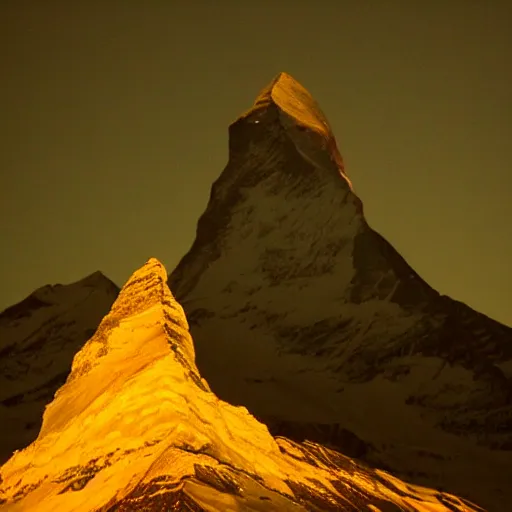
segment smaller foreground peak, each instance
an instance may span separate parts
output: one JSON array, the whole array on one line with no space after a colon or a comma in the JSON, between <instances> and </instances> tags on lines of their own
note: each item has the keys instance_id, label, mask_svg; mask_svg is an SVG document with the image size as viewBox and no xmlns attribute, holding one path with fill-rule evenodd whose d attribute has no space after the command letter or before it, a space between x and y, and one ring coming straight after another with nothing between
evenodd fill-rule
<instances>
[{"instance_id":1,"label":"smaller foreground peak","mask_svg":"<svg viewBox=\"0 0 512 512\"><path fill-rule=\"evenodd\" d=\"M132 274L121 290L110 311L103 319L94 334L74 357L71 372L66 382L57 393L53 402L46 407L39 439L63 428L70 422L74 422L89 409L90 404L108 388L114 390L119 383L118 368L122 365L126 365L126 379L160 357L170 355L179 365L175 367L200 388L207 391L208 387L199 376L195 361L194 347L188 329L188 324L181 305L174 299L166 283L167 273L162 263L155 258L150 258L146 263ZM65 398L76 394L80 395L80 400L76 400L73 408L69 408L69 400Z\"/></svg>"},{"instance_id":2,"label":"smaller foreground peak","mask_svg":"<svg viewBox=\"0 0 512 512\"><path fill-rule=\"evenodd\" d=\"M334 510L438 511L475 512L479 510L454 496L407 484L382 471L369 469L340 454L314 443L299 443L271 436L267 427L251 416L245 407L231 405L219 399L201 378L192 361L192 340L181 308L165 285L166 271L158 260L152 259L131 276L110 312L96 333L76 356L73 365L74 376L63 385L45 410L43 427L38 438L25 449L14 454L0 469L0 511L69 512L191 510L202 512L229 510L275 511Z\"/></svg>"}]
</instances>

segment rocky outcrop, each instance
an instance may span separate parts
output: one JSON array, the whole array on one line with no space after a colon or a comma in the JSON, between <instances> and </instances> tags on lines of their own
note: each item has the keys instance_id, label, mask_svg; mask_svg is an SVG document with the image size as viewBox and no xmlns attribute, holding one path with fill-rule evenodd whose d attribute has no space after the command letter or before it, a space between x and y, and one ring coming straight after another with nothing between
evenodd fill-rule
<instances>
[{"instance_id":1,"label":"rocky outcrop","mask_svg":"<svg viewBox=\"0 0 512 512\"><path fill-rule=\"evenodd\" d=\"M363 442L358 449L366 460L433 487L445 487L479 501L499 512L512 498L508 475L512 473L512 385L512 330L431 288L381 235L372 230L366 221L362 205L349 180L327 119L309 93L290 76L282 72L259 94L252 108L229 126L229 163L213 185L207 208L199 220L194 244L170 276L169 285L187 313L195 343L199 369L221 399L244 406L277 433L332 443L332 432L349 432Z\"/></svg>"},{"instance_id":2,"label":"rocky outcrop","mask_svg":"<svg viewBox=\"0 0 512 512\"><path fill-rule=\"evenodd\" d=\"M94 335L74 357L71 373L44 413L43 425L38 437L28 448L15 454L0 470L0 511L74 512L153 511L273 511L277 512L322 511L476 511L482 509L452 495L407 484L382 471L369 469L338 453L311 442L299 443L283 438L273 438L266 427L249 414L246 408L233 406L218 399L200 375L195 363L194 348L184 313L167 288L165 270L157 260L151 259L129 279Z\"/></svg>"},{"instance_id":3,"label":"rocky outcrop","mask_svg":"<svg viewBox=\"0 0 512 512\"><path fill-rule=\"evenodd\" d=\"M45 406L52 400L56 391L65 381L71 369L71 363L74 356L95 331L102 318L107 314L119 291L115 284L98 271L81 280L69 285L47 285L35 291L24 300L0 313L0 464L6 461L14 451L25 447L36 438L39 431Z\"/></svg>"}]
</instances>

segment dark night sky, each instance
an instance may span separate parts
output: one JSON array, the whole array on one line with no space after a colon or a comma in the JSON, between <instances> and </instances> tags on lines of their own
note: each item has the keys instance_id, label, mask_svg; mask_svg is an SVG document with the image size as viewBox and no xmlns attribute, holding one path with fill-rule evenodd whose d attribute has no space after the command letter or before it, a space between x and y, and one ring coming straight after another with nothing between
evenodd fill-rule
<instances>
[{"instance_id":1,"label":"dark night sky","mask_svg":"<svg viewBox=\"0 0 512 512\"><path fill-rule=\"evenodd\" d=\"M0 7L1 96L0 201L0 310L47 283L71 282L99 269L120 284L150 256L158 257L171 271L193 241L197 219L206 206L210 188L227 161L227 125L250 106L259 90L280 71L288 71L313 93L331 122L349 174L372 226L384 235L432 286L512 326L512 227L512 182L509 155L512 143L512 3L501 0L456 0L421 2L381 0L282 0L278 1L202 0L71 2L3 0Z\"/></svg>"}]
</instances>

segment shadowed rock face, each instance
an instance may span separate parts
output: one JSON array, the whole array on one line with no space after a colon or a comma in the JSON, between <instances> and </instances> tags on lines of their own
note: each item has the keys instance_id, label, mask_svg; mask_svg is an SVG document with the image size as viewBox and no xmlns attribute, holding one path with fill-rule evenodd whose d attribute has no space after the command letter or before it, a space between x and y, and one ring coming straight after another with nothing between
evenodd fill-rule
<instances>
[{"instance_id":1,"label":"shadowed rock face","mask_svg":"<svg viewBox=\"0 0 512 512\"><path fill-rule=\"evenodd\" d=\"M45 411L42 428L36 441L24 450L15 454L0 470L0 511L76 512L151 511L273 511L277 512L322 511L477 511L482 509L452 495L407 484L382 471L369 469L338 453L311 442L298 443L282 438L272 438L266 427L249 414L246 408L233 406L219 400L201 377L195 363L194 348L184 313L167 288L165 270L157 260L151 259L130 278L94 335L74 357L71 373Z\"/></svg>"},{"instance_id":2,"label":"shadowed rock face","mask_svg":"<svg viewBox=\"0 0 512 512\"><path fill-rule=\"evenodd\" d=\"M187 314L196 348L198 368L221 399L245 406L276 434L328 443L428 486L446 488L479 501L497 512L512 500L508 474L512 474L512 330L431 288L384 239L367 225L361 201L354 193L327 119L309 93L290 76L282 72L259 94L253 106L229 127L229 163L212 187L209 203L199 220L194 244L170 276L169 285Z\"/></svg>"},{"instance_id":3,"label":"shadowed rock face","mask_svg":"<svg viewBox=\"0 0 512 512\"><path fill-rule=\"evenodd\" d=\"M68 285L45 286L37 290L22 301L0 313L0 464L6 461L15 450L22 449L35 439L39 431L45 406L51 401L58 388L66 381L74 355L92 335L103 317L107 314L120 290L100 272L96 272L75 283Z\"/></svg>"}]
</instances>

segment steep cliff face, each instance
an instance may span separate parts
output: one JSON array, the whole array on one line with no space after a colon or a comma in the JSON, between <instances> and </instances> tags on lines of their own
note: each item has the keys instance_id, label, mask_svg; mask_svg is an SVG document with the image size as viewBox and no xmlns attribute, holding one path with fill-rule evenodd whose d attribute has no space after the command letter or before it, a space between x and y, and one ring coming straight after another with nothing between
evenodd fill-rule
<instances>
[{"instance_id":1,"label":"steep cliff face","mask_svg":"<svg viewBox=\"0 0 512 512\"><path fill-rule=\"evenodd\" d=\"M37 440L24 450L15 454L0 470L0 511L75 512L154 511L252 511L257 512L360 511L476 511L481 509L455 496L407 484L382 471L364 468L349 458L314 443L301 444L282 438L272 438L266 427L249 414L246 408L232 406L218 399L201 377L195 364L194 348L184 313L167 288L165 270L157 260L151 259L128 280L108 315L104 318L95 334L75 356L70 375L44 413L43 425Z\"/></svg>"},{"instance_id":2,"label":"steep cliff face","mask_svg":"<svg viewBox=\"0 0 512 512\"><path fill-rule=\"evenodd\" d=\"M38 289L21 302L0 313L0 464L6 461L14 451L23 448L35 439L38 434L45 405L51 401L56 391L65 381L71 369L71 363L75 354L92 335L103 317L107 314L119 291L115 284L98 271L74 284L47 286Z\"/></svg>"},{"instance_id":3,"label":"steep cliff face","mask_svg":"<svg viewBox=\"0 0 512 512\"><path fill-rule=\"evenodd\" d=\"M195 342L199 370L222 400L244 405L276 433L315 440L352 450L353 454L434 487L446 487L489 504L498 496L512 498L507 475L512 473L512 411L511 406L512 330L433 290L365 220L362 204L352 188L327 120L310 94L290 76L282 72L259 94L253 107L229 127L229 163L212 187L209 203L199 221L195 242L170 277L169 285L186 312Z\"/></svg>"}]
</instances>

